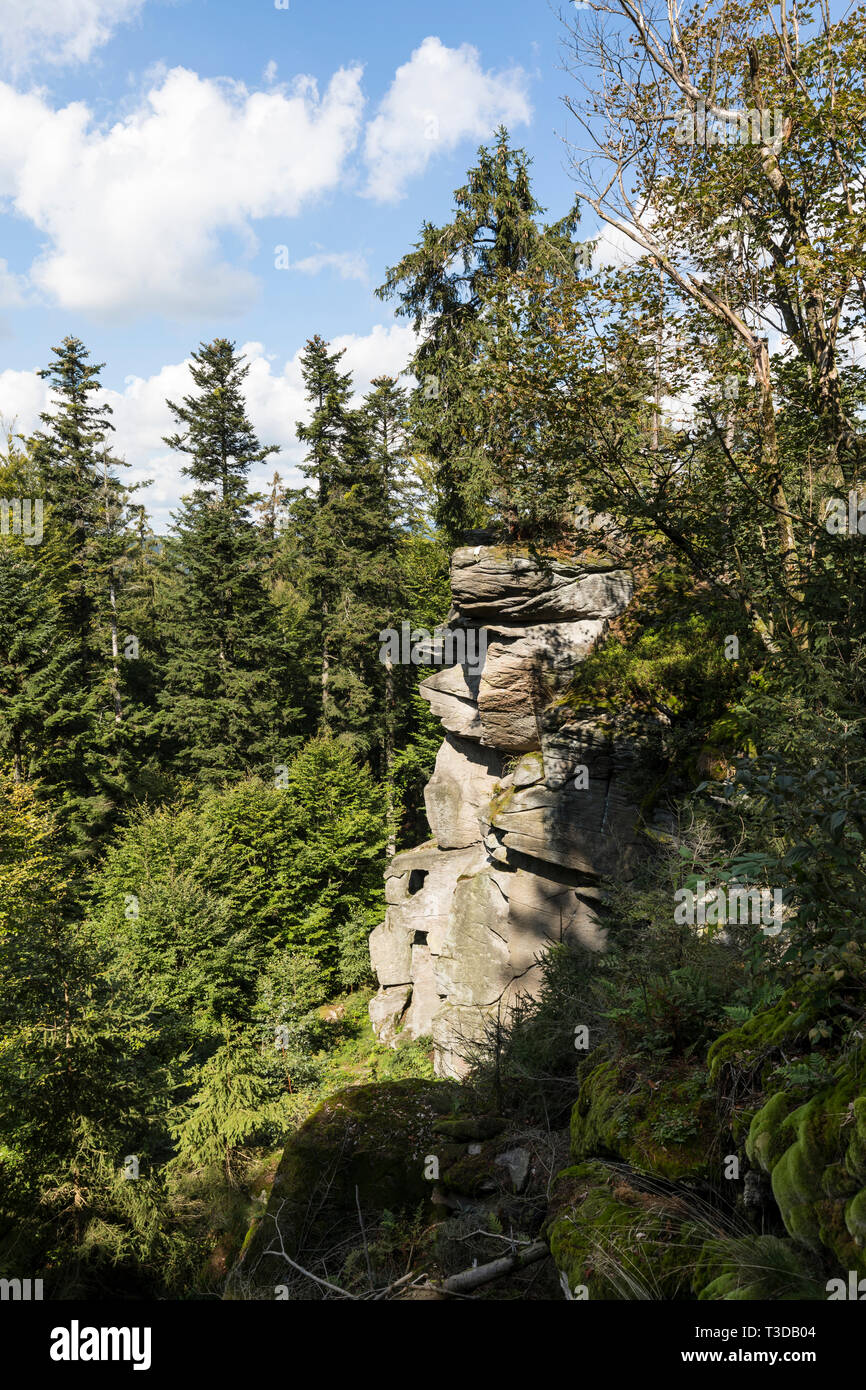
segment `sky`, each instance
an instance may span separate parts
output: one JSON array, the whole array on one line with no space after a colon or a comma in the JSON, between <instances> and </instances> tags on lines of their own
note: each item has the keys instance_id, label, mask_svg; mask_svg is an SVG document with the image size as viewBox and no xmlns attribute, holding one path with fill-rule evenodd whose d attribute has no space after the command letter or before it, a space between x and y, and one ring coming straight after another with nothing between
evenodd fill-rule
<instances>
[{"instance_id":1,"label":"sky","mask_svg":"<svg viewBox=\"0 0 866 1390\"><path fill-rule=\"evenodd\" d=\"M64 335L81 337L98 363L115 424L114 452L130 464L125 480L153 479L143 496L158 530L164 530L185 486L180 459L161 442L173 426L165 402L189 391L188 353L219 335L234 339L249 361L247 407L262 442L282 448L265 469L296 485L302 453L293 430L306 411L298 361L305 341L317 333L347 352L343 360L361 394L375 375L401 372L412 350L412 330L373 291L417 238L423 221L448 221L453 191L501 122L533 158L534 191L552 219L565 213L575 198L563 136L568 133L560 20L548 0L434 0L429 5L393 0L130 0L0 0L0 417L26 435L49 403L47 386L36 374Z\"/></svg>"}]
</instances>

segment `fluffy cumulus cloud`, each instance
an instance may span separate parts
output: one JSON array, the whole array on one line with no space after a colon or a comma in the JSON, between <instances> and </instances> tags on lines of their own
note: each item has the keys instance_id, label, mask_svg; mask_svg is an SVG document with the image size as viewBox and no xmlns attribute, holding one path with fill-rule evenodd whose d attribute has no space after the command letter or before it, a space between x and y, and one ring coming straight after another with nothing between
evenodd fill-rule
<instances>
[{"instance_id":1,"label":"fluffy cumulus cloud","mask_svg":"<svg viewBox=\"0 0 866 1390\"><path fill-rule=\"evenodd\" d=\"M253 300L259 284L249 270L228 262L221 250L221 235L234 234L248 253L257 249L252 223L267 216L295 217L304 206L341 183L346 159L358 141L362 111L361 68L339 69L321 96L312 78L300 77L291 86L250 93L242 84L207 80L181 67L168 72L137 109L106 130L97 127L83 102L53 110L40 93L23 93L0 83L0 198L43 233L47 247L31 268L33 285L62 308L114 315L161 312L178 316L235 312Z\"/></svg>"},{"instance_id":2,"label":"fluffy cumulus cloud","mask_svg":"<svg viewBox=\"0 0 866 1390\"><path fill-rule=\"evenodd\" d=\"M499 121L514 126L530 119L524 71L485 72L474 47L449 48L430 36L399 70L363 137L362 67L337 70L321 94L312 76L276 84L276 64L268 64L265 90L252 91L239 82L203 78L184 67L160 72L139 102L111 125L100 125L84 100L55 109L43 90L24 91L0 81L0 208L30 222L42 247L29 272L33 292L64 310L120 318L163 313L177 318L238 313L255 301L261 283L248 264L259 248L255 223L267 217L295 218L323 195L360 183L356 153L364 155L367 194L384 201L401 196L407 179L422 172L433 155L468 139L488 139ZM328 267L347 279L367 280L363 258L352 252L321 252L292 267L313 275ZM95 35L123 7L95 0L73 0ZM24 287L0 266L0 308L19 302ZM58 0L52 9L60 34L66 1ZM96 41L79 37L77 53Z\"/></svg>"},{"instance_id":3,"label":"fluffy cumulus cloud","mask_svg":"<svg viewBox=\"0 0 866 1390\"><path fill-rule=\"evenodd\" d=\"M143 7L144 0L0 0L0 59L7 70L20 71L35 61L60 64L86 61L97 48L107 42L118 25L135 17Z\"/></svg>"},{"instance_id":4,"label":"fluffy cumulus cloud","mask_svg":"<svg viewBox=\"0 0 866 1390\"><path fill-rule=\"evenodd\" d=\"M290 262L289 269L308 275L316 275L325 270L335 270L342 279L355 279L365 284L369 278L369 270L365 258L358 252L326 252L318 251L312 255L295 262Z\"/></svg>"},{"instance_id":5,"label":"fluffy cumulus cloud","mask_svg":"<svg viewBox=\"0 0 866 1390\"><path fill-rule=\"evenodd\" d=\"M500 122L510 127L529 122L531 115L525 71L516 67L497 73L482 70L479 52L469 44L450 49L433 36L426 38L407 63L401 66L366 133L365 155L369 171L367 194L386 202L402 197L407 179L422 172L436 152L453 150L466 137L485 141Z\"/></svg>"},{"instance_id":6,"label":"fluffy cumulus cloud","mask_svg":"<svg viewBox=\"0 0 866 1390\"><path fill-rule=\"evenodd\" d=\"M181 474L184 459L166 448L161 439L175 428L165 399L177 400L194 390L187 361L167 365L149 378L128 377L122 391L106 390L103 397L112 407L115 431L112 442L115 453L131 466L123 474L128 481L151 481L139 496L150 512L157 530L164 530L189 483ZM251 342L241 347L250 368L245 384L248 412L262 443L280 445L281 453L272 457L251 479L252 487L263 487L275 470L295 487L303 480L298 470L304 452L295 435L296 422L309 416L300 367L300 350L280 368L261 343ZM332 340L332 349L346 348L340 369L351 372L358 400L368 391L373 377L385 374L399 376L416 346L412 328L397 324L375 326L368 335L348 335ZM0 371L0 424L26 435L38 426L39 413L50 408L50 389L35 371Z\"/></svg>"}]
</instances>

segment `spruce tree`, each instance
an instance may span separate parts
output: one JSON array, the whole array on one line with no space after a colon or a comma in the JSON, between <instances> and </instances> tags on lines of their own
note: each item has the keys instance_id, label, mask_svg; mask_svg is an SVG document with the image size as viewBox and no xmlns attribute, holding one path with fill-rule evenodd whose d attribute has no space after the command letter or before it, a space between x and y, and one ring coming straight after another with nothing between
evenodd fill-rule
<instances>
[{"instance_id":1,"label":"spruce tree","mask_svg":"<svg viewBox=\"0 0 866 1390\"><path fill-rule=\"evenodd\" d=\"M371 391L364 399L364 408L371 458L379 476L385 525L381 558L381 628L399 629L401 621L409 617L405 605L405 573L404 556L406 539L419 524L422 514L422 502L420 482L407 455L406 430L408 404L406 391L391 376L373 378ZM390 858L396 852L397 812L394 779L394 759L398 699L407 703L414 673L395 667L387 651L381 677L383 690L381 725L381 772L385 793L388 836L387 853Z\"/></svg>"},{"instance_id":2,"label":"spruce tree","mask_svg":"<svg viewBox=\"0 0 866 1390\"><path fill-rule=\"evenodd\" d=\"M535 264L544 264L560 275L573 273L571 236L578 222L576 208L558 223L541 228L537 220L544 210L532 195L529 173L530 160L523 149L511 149L507 130L499 128L494 148L480 147L477 165L469 171L466 184L454 192L454 219L443 227L424 222L416 247L389 271L377 294L382 298L398 297L398 314L411 319L422 340L409 366L419 383L412 397L413 447L433 465L437 490L436 519L452 539L484 517L477 439L484 420L465 390L485 337L481 291L497 279Z\"/></svg>"},{"instance_id":3,"label":"spruce tree","mask_svg":"<svg viewBox=\"0 0 866 1390\"><path fill-rule=\"evenodd\" d=\"M378 744L382 678L378 658L378 641L384 589L384 564L388 548L389 522L382 470L369 441L369 422L362 411L351 408L351 376L338 371L344 350L333 352L319 335L309 340L300 362L312 413L309 421L297 423L298 438L309 446L303 473L316 486L296 493L290 510L304 563L311 622L319 654L320 728L324 732L348 738L359 752L368 753Z\"/></svg>"},{"instance_id":4,"label":"spruce tree","mask_svg":"<svg viewBox=\"0 0 866 1390\"><path fill-rule=\"evenodd\" d=\"M27 781L49 707L49 694L44 676L45 659L56 636L55 605L51 600L33 546L21 535L8 534L0 539L0 714L0 754L10 766L16 783ZM6 500L29 498L32 502L42 491L31 453L21 449L17 440L10 436L0 470L0 494ZM31 511L31 541L36 538Z\"/></svg>"},{"instance_id":5,"label":"spruce tree","mask_svg":"<svg viewBox=\"0 0 866 1390\"><path fill-rule=\"evenodd\" d=\"M255 498L247 489L248 470L276 451L276 446L261 447L246 413L242 387L249 368L227 339L217 339L192 355L191 375L198 393L168 405L180 429L165 442L191 460L182 470L196 485L184 499L165 553L173 582L166 587L163 627L165 675L160 697L162 730L176 769L211 785L247 771L270 769L281 748L280 732L291 712L284 707L287 673L274 608L265 585L265 541L250 515Z\"/></svg>"},{"instance_id":6,"label":"spruce tree","mask_svg":"<svg viewBox=\"0 0 866 1390\"><path fill-rule=\"evenodd\" d=\"M225 1021L221 1045L200 1070L198 1087L171 1128L177 1148L173 1166L183 1169L222 1166L229 1185L236 1186L239 1176L242 1150L256 1134L265 1130L273 1108L272 1087L253 1044Z\"/></svg>"},{"instance_id":7,"label":"spruce tree","mask_svg":"<svg viewBox=\"0 0 866 1390\"><path fill-rule=\"evenodd\" d=\"M129 791L132 766L123 731L122 675L117 650L119 582L115 570L123 546L128 491L112 471L118 462L107 455L110 407L97 402L102 364L90 364L87 348L76 338L67 337L54 349L55 361L39 374L51 383L55 398L54 409L41 415L42 428L31 442L44 500L44 538L32 551L45 587L42 604L43 620L53 623L53 635L44 653L42 672L45 715L31 761L32 771L41 778L45 791L59 799L60 819L81 857L93 854L98 838Z\"/></svg>"}]
</instances>

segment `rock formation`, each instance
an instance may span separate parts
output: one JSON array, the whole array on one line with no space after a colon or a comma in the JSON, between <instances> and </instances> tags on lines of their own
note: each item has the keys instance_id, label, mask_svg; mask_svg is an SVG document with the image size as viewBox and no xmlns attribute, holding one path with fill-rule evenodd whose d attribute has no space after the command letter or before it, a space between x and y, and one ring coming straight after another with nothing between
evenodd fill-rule
<instances>
[{"instance_id":1,"label":"rock formation","mask_svg":"<svg viewBox=\"0 0 866 1390\"><path fill-rule=\"evenodd\" d=\"M574 670L632 598L632 577L612 560L586 558L543 566L530 556L483 545L458 549L451 560L452 627L479 630L475 650L485 654L480 670L465 664L437 671L420 688L446 732L424 800L433 839L396 855L386 870L386 921L372 932L369 950L380 988L369 1008L378 1038L393 1043L400 1037L433 1036L437 1074L458 1078L466 1072L466 1053L498 1011L507 1012L520 994L535 995L540 983L539 956L551 943L575 939L594 951L604 948L604 932L596 913L600 875L626 869L635 850L636 810L623 783L636 747L595 720L576 720L553 703Z\"/></svg>"}]
</instances>

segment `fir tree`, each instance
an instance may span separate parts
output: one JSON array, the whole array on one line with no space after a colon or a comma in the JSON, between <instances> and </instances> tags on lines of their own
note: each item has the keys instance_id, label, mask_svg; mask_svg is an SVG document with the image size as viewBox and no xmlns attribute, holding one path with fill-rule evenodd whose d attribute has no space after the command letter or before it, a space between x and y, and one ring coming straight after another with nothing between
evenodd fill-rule
<instances>
[{"instance_id":1,"label":"fir tree","mask_svg":"<svg viewBox=\"0 0 866 1390\"><path fill-rule=\"evenodd\" d=\"M311 420L297 424L298 437L309 446L303 472L316 486L295 495L291 512L303 555L311 618L320 656L321 731L348 737L361 752L367 753L378 743L382 677L378 659L378 633L382 609L384 565L388 545L389 521L381 464L371 449L367 418L351 406L351 377L338 370L344 350L333 353L318 335L309 341L300 363L312 411Z\"/></svg>"},{"instance_id":2,"label":"fir tree","mask_svg":"<svg viewBox=\"0 0 866 1390\"><path fill-rule=\"evenodd\" d=\"M272 1109L271 1084L265 1075L256 1048L226 1021L223 1026L223 1042L200 1070L198 1089L184 1108L185 1113L171 1128L177 1145L174 1166L189 1168L222 1166L229 1184L236 1186L241 1166L241 1151L257 1133L262 1133Z\"/></svg>"},{"instance_id":3,"label":"fir tree","mask_svg":"<svg viewBox=\"0 0 866 1390\"><path fill-rule=\"evenodd\" d=\"M219 338L192 355L191 375L199 393L168 404L180 430L165 441L191 460L182 471L195 482L194 491L185 498L166 552L175 582L167 589L163 631L166 650L164 685L160 695L162 729L179 770L212 784L245 771L270 766L281 747L280 731L291 711L285 709L286 673L274 608L264 583L264 540L250 516L253 499L246 486L249 469L277 451L275 446L261 447L246 413L242 385L249 369L230 342Z\"/></svg>"},{"instance_id":4,"label":"fir tree","mask_svg":"<svg viewBox=\"0 0 866 1390\"><path fill-rule=\"evenodd\" d=\"M68 336L54 351L56 361L39 374L51 383L55 396L55 409L40 416L43 426L31 443L45 501L44 539L33 551L45 584L44 611L52 609L53 634L43 667L46 714L32 763L46 790L60 797L61 820L84 857L94 851L96 840L130 789L131 763L123 733L121 682L116 640L118 584L115 568L123 537L128 492L112 471L116 462L107 453L110 407L96 402L101 364L91 364L84 343Z\"/></svg>"},{"instance_id":5,"label":"fir tree","mask_svg":"<svg viewBox=\"0 0 866 1390\"><path fill-rule=\"evenodd\" d=\"M371 391L363 401L372 461L379 474L385 525L381 558L381 628L396 628L406 616L404 551L406 538L418 524L422 513L421 485L407 455L406 439L407 395L394 378L384 376L373 378ZM394 773L397 693L407 698L414 675L405 670L395 669L390 654L386 654L382 675L383 693L381 742L381 772L385 793L388 834L387 854L390 858L396 851L397 819Z\"/></svg>"},{"instance_id":6,"label":"fir tree","mask_svg":"<svg viewBox=\"0 0 866 1390\"><path fill-rule=\"evenodd\" d=\"M540 228L537 219L544 210L532 196L527 153L510 148L508 132L500 127L494 148L480 147L477 165L469 171L466 184L455 192L454 220L442 227L424 223L417 246L389 271L378 293L381 298L399 297L398 314L410 318L423 339L409 366L419 383L412 400L413 447L433 464L437 489L436 519L453 539L462 529L483 519L483 498L476 479L484 473L477 466L476 439L481 423L476 405L467 397L466 386L484 339L481 292L490 282L535 263L548 265L561 275L573 273L571 235L578 222L576 209L551 227Z\"/></svg>"}]
</instances>

